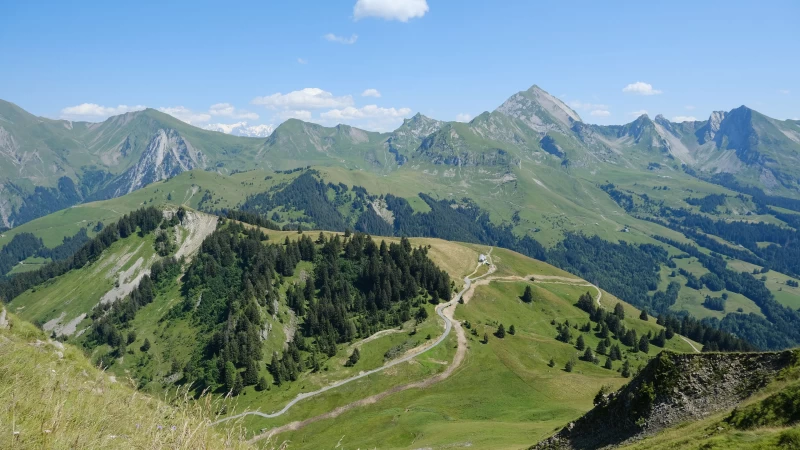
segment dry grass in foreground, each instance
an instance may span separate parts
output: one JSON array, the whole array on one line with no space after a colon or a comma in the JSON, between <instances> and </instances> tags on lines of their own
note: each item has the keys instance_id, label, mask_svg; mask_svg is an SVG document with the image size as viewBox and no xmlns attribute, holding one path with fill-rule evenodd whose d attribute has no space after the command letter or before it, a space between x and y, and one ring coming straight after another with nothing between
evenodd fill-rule
<instances>
[{"instance_id":1,"label":"dry grass in foreground","mask_svg":"<svg viewBox=\"0 0 800 450\"><path fill-rule=\"evenodd\" d=\"M204 400L195 401L185 396L170 404L137 391L121 380L117 381L93 366L80 351L71 346L51 341L32 325L10 315L8 323L0 328L0 448L74 448L89 449L112 448L185 449L250 448L244 441L243 429L234 425L224 434L208 425L217 404L208 397Z\"/></svg>"}]
</instances>

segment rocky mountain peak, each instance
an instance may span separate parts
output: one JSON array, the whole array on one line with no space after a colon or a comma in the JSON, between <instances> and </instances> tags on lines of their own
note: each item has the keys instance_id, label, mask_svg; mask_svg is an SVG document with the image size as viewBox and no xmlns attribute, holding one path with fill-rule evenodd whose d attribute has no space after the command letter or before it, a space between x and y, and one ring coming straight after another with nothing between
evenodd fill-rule
<instances>
[{"instance_id":1,"label":"rocky mountain peak","mask_svg":"<svg viewBox=\"0 0 800 450\"><path fill-rule=\"evenodd\" d=\"M564 132L568 132L574 122L581 122L582 120L578 114L563 102L537 86L533 86L527 90L516 93L503 103L496 111L521 121L531 128L538 132L543 133L553 129L557 129Z\"/></svg>"},{"instance_id":2,"label":"rocky mountain peak","mask_svg":"<svg viewBox=\"0 0 800 450\"><path fill-rule=\"evenodd\" d=\"M422 138L431 134L437 131L441 128L443 122L433 119L419 113L418 113L409 119L404 119L403 124L395 133L402 132L406 132L415 138Z\"/></svg>"}]
</instances>

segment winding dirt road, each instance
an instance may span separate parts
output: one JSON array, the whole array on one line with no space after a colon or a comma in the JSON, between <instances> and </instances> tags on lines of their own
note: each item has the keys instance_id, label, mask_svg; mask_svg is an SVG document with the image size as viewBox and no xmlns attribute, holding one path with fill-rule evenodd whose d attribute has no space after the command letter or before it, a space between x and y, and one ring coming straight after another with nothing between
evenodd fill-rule
<instances>
[{"instance_id":1,"label":"winding dirt road","mask_svg":"<svg viewBox=\"0 0 800 450\"><path fill-rule=\"evenodd\" d=\"M332 384L319 390L299 395L281 410L270 414L254 411L246 412L219 420L215 424L251 415L272 418L282 415L297 402L396 365L410 360L426 352L444 341L453 328L457 336L457 349L452 362L444 371L427 379L393 387L388 390L334 409L327 413L271 429L253 437L249 442L253 443L287 431L295 431L315 422L336 417L349 410L363 406L373 404L390 395L413 388L424 388L448 378L463 362L467 348L467 339L460 322L454 319L455 307L461 299L465 304L469 302L478 286L485 285L493 281L505 282L524 281L539 283L566 284L591 287L597 290L596 300L599 306L603 291L592 284L580 279L557 276L532 274L525 277L515 276L491 277L497 268L491 260L491 248L488 253L489 270L483 275L472 278L482 265L477 266L475 270L464 278L464 287L448 302L438 306L435 311L445 322L445 331L433 344L372 370Z\"/></svg>"},{"instance_id":2,"label":"winding dirt road","mask_svg":"<svg viewBox=\"0 0 800 450\"><path fill-rule=\"evenodd\" d=\"M272 413L265 413L258 411L248 411L220 419L211 424L214 425L250 415L254 415L266 418L274 418L285 414L292 406L305 399L318 395L346 384L385 370L397 365L411 360L434 348L446 339L455 324L457 331L459 343L454 362L445 371L430 379L393 388L379 395L385 395L414 387L422 387L422 383L433 383L436 377L446 378L460 364L466 350L466 338L459 324L453 318L455 306L465 293L471 289L473 279L469 277L478 271L481 265L480 263L473 272L464 278L464 287L449 302L441 304L436 307L436 314L442 318L445 324L444 332L432 343L418 348L401 357L391 361L380 367L360 373L352 377L335 382L318 390L299 394L281 409ZM336 415L358 405L356 403L369 401L372 397L338 408L328 414L341 410ZM486 274L474 279L477 280L487 276L494 272L496 268L489 259L490 267ZM364 340L362 344L378 337L380 333L387 334L385 330ZM325 417L320 416L312 419L320 420ZM488 256L491 258L491 248Z\"/></svg>"},{"instance_id":3,"label":"winding dirt road","mask_svg":"<svg viewBox=\"0 0 800 450\"><path fill-rule=\"evenodd\" d=\"M442 343L447 337L451 330L455 330L457 338L457 349L452 362L444 371L426 379L393 387L385 391L336 408L326 413L300 421L292 422L266 431L251 438L248 442L251 443L270 438L286 431L294 431L316 422L337 417L345 412L358 407L373 404L393 394L415 388L426 388L449 377L462 363L465 357L467 348L467 339L460 322L454 319L455 309L460 300L465 304L469 302L478 286L486 285L493 281L504 282L513 282L524 281L539 284L562 284L591 287L597 291L595 300L601 308L602 291L595 285L581 279L560 276L533 274L525 276L490 276L497 270L492 260L490 248L488 254L489 270L483 275L471 278L480 268L480 263L473 272L464 278L464 287L448 302L437 306L436 313L444 322L444 332L432 343L412 350L407 354L380 367L331 384L316 391L300 394L280 410L269 414L258 411L248 411L221 419L212 424L217 424L251 415L255 415L267 418L274 418L284 414L293 406L303 400L414 359ZM371 336L356 344L358 346L394 331L385 330ZM681 336L695 351L700 352L689 340Z\"/></svg>"}]
</instances>

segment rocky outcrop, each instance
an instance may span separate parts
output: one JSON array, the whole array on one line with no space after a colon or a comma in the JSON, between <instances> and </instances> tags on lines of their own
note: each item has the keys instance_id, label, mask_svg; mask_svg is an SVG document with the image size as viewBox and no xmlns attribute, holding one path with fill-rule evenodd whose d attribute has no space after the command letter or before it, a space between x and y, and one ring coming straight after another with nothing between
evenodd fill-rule
<instances>
[{"instance_id":1,"label":"rocky outcrop","mask_svg":"<svg viewBox=\"0 0 800 450\"><path fill-rule=\"evenodd\" d=\"M196 149L176 131L171 129L159 129L157 133L153 136L144 152L137 163L129 169L115 182L114 197L131 192L151 183L169 178L182 172L198 168L205 168L206 164L204 155Z\"/></svg>"},{"instance_id":2,"label":"rocky outcrop","mask_svg":"<svg viewBox=\"0 0 800 450\"><path fill-rule=\"evenodd\" d=\"M613 446L648 436L668 427L690 420L698 420L714 413L732 408L774 380L782 369L797 363L798 353L790 351L775 353L725 353L677 354L665 351L649 363L632 381L617 392L596 399L595 408L551 437L531 447L537 450L564 449L593 449Z\"/></svg>"}]
</instances>

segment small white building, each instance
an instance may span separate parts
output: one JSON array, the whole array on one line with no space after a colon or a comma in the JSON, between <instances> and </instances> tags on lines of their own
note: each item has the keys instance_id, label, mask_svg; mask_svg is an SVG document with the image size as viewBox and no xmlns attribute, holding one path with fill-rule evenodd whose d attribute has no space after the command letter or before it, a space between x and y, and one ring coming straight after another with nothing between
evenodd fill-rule
<instances>
[{"instance_id":1,"label":"small white building","mask_svg":"<svg viewBox=\"0 0 800 450\"><path fill-rule=\"evenodd\" d=\"M479 257L479 262L481 263L485 263L487 260L486 255L482 254L480 254Z\"/></svg>"}]
</instances>

